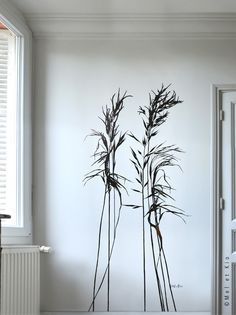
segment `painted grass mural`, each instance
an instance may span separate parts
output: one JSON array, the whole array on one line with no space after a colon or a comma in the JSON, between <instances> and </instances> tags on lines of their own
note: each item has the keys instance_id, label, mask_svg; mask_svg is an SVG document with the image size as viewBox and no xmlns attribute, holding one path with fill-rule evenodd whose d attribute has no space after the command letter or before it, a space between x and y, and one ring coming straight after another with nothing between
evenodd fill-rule
<instances>
[{"instance_id":1,"label":"painted grass mural","mask_svg":"<svg viewBox=\"0 0 236 315\"><path fill-rule=\"evenodd\" d=\"M106 278L107 284L107 311L110 311L110 262L116 239L116 233L120 218L122 203L122 191L126 191L124 184L127 179L116 172L116 154L125 140L126 133L119 131L118 119L120 114L124 107L124 101L131 95L126 95L126 93L122 96L120 95L120 91L118 91L117 95L114 94L111 99L111 106L103 108L101 120L104 127L104 131L99 131L93 130L90 136L94 136L98 138L97 146L93 156L94 156L95 160L93 164L97 167L85 176L85 182L86 182L97 177L101 178L104 188L103 204L102 207L98 235L98 241L96 262L93 286L92 302L88 310L95 310L95 300ZM100 258L101 241L102 237L105 211L107 213L108 221L106 222L107 238L107 265L103 273L100 283L97 282L98 271Z\"/></svg>"},{"instance_id":2,"label":"painted grass mural","mask_svg":"<svg viewBox=\"0 0 236 315\"><path fill-rule=\"evenodd\" d=\"M140 247L142 251L143 305L143 311L147 311L147 258L147 246L151 246L151 251L157 291L157 298L162 312L178 311L171 284L171 279L165 247L164 237L162 233L162 226L163 218L168 215L174 216L185 222L186 213L172 204L174 200L171 194L173 188L167 175L168 167L180 167L176 155L182 152L177 146L158 143L159 128L166 122L169 115L169 109L183 102L176 95L174 91L169 90L169 86L163 86L156 92L151 92L149 96L149 104L138 109L143 128L143 134L140 138L131 132L127 133L120 131L118 121L120 114L124 107L124 102L130 96L125 93L121 96L119 91L111 97L111 106L103 108L101 120L104 128L103 132L92 130L91 136L98 138L96 149L93 155L95 160L92 165L93 170L85 175L85 183L97 177L101 178L104 188L103 202L98 230L98 241L93 285L92 300L88 311L94 311L97 296L106 281L106 310L110 312L110 265L115 243L117 236L117 229L123 204L123 192L127 192L125 185L128 179L116 172L116 161L117 151L121 150L122 146L128 135L130 140L135 141L135 146L131 148L131 161L136 173L136 187L131 189L140 196L140 202L124 205L142 212L142 243ZM107 245L106 266L98 280L98 273L101 256L101 242L103 238L103 233L107 233L106 237ZM107 218L105 223L103 217Z\"/></svg>"}]
</instances>

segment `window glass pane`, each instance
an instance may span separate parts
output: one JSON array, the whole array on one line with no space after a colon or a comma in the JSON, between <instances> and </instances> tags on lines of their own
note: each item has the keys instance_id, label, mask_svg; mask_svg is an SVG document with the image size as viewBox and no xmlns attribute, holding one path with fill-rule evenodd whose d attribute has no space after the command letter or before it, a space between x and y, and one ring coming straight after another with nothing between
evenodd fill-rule
<instances>
[{"instance_id":1,"label":"window glass pane","mask_svg":"<svg viewBox=\"0 0 236 315\"><path fill-rule=\"evenodd\" d=\"M17 226L17 189L16 185L17 181L17 140L16 136L17 132L17 117L16 94L16 80L17 76L16 67L16 36L2 24L0 22L0 213L9 214L12 216L11 220L7 220L2 224L5 226Z\"/></svg>"}]
</instances>

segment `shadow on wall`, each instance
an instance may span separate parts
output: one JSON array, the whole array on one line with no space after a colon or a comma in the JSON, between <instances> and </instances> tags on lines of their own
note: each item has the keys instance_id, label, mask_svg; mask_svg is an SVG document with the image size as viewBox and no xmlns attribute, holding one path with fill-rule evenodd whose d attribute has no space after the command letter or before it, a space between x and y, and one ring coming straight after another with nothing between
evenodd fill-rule
<instances>
[{"instance_id":1,"label":"shadow on wall","mask_svg":"<svg viewBox=\"0 0 236 315\"><path fill-rule=\"evenodd\" d=\"M48 255L42 255L41 262L41 301L43 301L41 308L42 311L55 311L59 309L61 310L66 309L64 310L74 311L78 310L80 306L85 304L88 298L86 295L88 288L79 280L80 276L88 272L85 265L79 264L71 264L70 262L59 259L55 253Z\"/></svg>"}]
</instances>

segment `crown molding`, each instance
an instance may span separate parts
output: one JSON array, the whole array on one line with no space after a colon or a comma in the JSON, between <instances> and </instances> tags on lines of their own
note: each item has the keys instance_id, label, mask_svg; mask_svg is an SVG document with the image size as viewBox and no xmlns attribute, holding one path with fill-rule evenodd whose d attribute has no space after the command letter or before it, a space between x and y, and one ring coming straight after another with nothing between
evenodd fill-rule
<instances>
[{"instance_id":1,"label":"crown molding","mask_svg":"<svg viewBox=\"0 0 236 315\"><path fill-rule=\"evenodd\" d=\"M222 20L226 21L231 20L236 20L236 12L234 13L167 13L145 13L141 14L135 13L113 14L89 13L85 14L85 13L81 14L77 13L64 14L58 13L50 14L52 13L45 13L39 14L41 13L24 14L25 18L29 21L33 21L60 20L70 20L74 21L83 20L186 20L190 21L195 20L199 21L200 20Z\"/></svg>"},{"instance_id":2,"label":"crown molding","mask_svg":"<svg viewBox=\"0 0 236 315\"><path fill-rule=\"evenodd\" d=\"M35 38L76 39L149 39L170 39L174 38L181 39L197 39L204 38L221 39L225 38L236 39L236 13L220 13L196 14L191 13L189 14L32 14L24 16L33 33Z\"/></svg>"},{"instance_id":3,"label":"crown molding","mask_svg":"<svg viewBox=\"0 0 236 315\"><path fill-rule=\"evenodd\" d=\"M25 22L24 16L22 14L19 10L18 11L14 5L13 5L8 1L4 0L0 0L0 16L1 22L3 22L7 27L18 35L29 36L30 31Z\"/></svg>"},{"instance_id":4,"label":"crown molding","mask_svg":"<svg viewBox=\"0 0 236 315\"><path fill-rule=\"evenodd\" d=\"M34 38L38 40L89 40L108 40L112 41L117 40L209 40L236 40L236 33L209 33L203 32L205 33L189 33L191 32L183 33L159 33L155 32L151 33L117 33L90 33L74 32L72 33L60 32L56 34L54 33L40 33L34 33Z\"/></svg>"}]
</instances>

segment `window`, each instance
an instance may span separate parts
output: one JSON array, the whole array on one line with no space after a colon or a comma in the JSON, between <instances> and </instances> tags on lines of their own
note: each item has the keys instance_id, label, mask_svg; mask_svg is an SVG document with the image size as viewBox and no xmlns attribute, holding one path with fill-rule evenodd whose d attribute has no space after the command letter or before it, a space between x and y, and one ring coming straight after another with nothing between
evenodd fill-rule
<instances>
[{"instance_id":1,"label":"window","mask_svg":"<svg viewBox=\"0 0 236 315\"><path fill-rule=\"evenodd\" d=\"M12 219L3 221L2 242L8 244L30 244L32 240L31 235L31 129L31 89L30 85L31 79L31 34L20 13L7 2L2 2L0 10L0 213L10 214Z\"/></svg>"},{"instance_id":2,"label":"window","mask_svg":"<svg viewBox=\"0 0 236 315\"><path fill-rule=\"evenodd\" d=\"M17 171L17 157L16 153L17 137L17 109L16 86L17 69L16 68L16 36L1 23L0 24L0 213L12 215L10 220L3 221L3 226L15 226L19 225L19 222L17 214L17 191L16 187L17 177L16 175Z\"/></svg>"}]
</instances>

